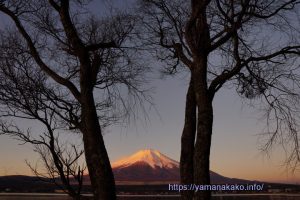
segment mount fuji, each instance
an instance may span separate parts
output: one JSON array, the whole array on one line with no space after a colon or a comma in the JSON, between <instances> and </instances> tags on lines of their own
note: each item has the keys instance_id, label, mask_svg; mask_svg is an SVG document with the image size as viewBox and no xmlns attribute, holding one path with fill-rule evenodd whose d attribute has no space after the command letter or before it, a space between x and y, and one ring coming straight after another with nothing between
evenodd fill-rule
<instances>
[{"instance_id":1,"label":"mount fuji","mask_svg":"<svg viewBox=\"0 0 300 200\"><path fill-rule=\"evenodd\" d=\"M179 175L179 163L156 150L150 149L142 150L137 152L130 156L121 159L117 161L112 163L112 167L115 178L118 181L178 181L180 176Z\"/></svg>"},{"instance_id":2,"label":"mount fuji","mask_svg":"<svg viewBox=\"0 0 300 200\"><path fill-rule=\"evenodd\" d=\"M149 149L144 149L146 150L141 150L129 156L123 158L112 163L112 167L116 182L117 181L121 181L132 182L136 181L141 182L155 181L168 182L179 182L180 178L179 162L176 161L168 157L157 150ZM226 183L230 184L239 183L250 183L251 181L241 179L231 178L225 177L217 173L210 171L211 182L215 184L219 184Z\"/></svg>"}]
</instances>

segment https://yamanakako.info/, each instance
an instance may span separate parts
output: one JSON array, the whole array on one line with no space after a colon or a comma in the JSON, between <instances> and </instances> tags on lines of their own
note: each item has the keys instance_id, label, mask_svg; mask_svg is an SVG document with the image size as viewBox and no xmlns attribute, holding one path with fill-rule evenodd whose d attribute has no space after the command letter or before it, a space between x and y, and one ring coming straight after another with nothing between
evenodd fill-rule
<instances>
[{"instance_id":1,"label":"https://yamanakako.info/","mask_svg":"<svg viewBox=\"0 0 300 200\"><path fill-rule=\"evenodd\" d=\"M201 191L209 190L210 191L262 191L264 186L264 184L259 184L253 183L255 184L244 184L246 185L240 184L213 184L207 185L187 184L169 184L169 191L176 191L180 192L181 191L185 191L189 190L192 191L192 190L196 192Z\"/></svg>"}]
</instances>

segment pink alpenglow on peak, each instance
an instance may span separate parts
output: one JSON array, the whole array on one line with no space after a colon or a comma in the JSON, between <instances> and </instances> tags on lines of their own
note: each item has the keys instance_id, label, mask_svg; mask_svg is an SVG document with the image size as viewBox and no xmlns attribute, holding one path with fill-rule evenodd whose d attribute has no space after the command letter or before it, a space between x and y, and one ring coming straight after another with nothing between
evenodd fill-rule
<instances>
[{"instance_id":1,"label":"pink alpenglow on peak","mask_svg":"<svg viewBox=\"0 0 300 200\"><path fill-rule=\"evenodd\" d=\"M167 168L165 169L174 168L179 168L179 163L176 161L168 157L157 150L149 149L144 149L146 150L141 150L137 152L130 156L121 159L117 161L112 163L112 167L113 169L126 167L139 163L143 163L148 165L155 169L156 168Z\"/></svg>"},{"instance_id":2,"label":"pink alpenglow on peak","mask_svg":"<svg viewBox=\"0 0 300 200\"><path fill-rule=\"evenodd\" d=\"M116 181L123 182L122 184L126 183L131 182L135 183L136 181L145 183L146 182L151 182L158 183L156 182L166 183L170 183L179 182L180 178L179 167L179 163L156 150L150 149L141 150L131 155L112 163L112 167L114 175ZM254 183L254 182L247 180L232 178L225 177L217 173L210 171L211 183L216 184L229 184Z\"/></svg>"},{"instance_id":3,"label":"pink alpenglow on peak","mask_svg":"<svg viewBox=\"0 0 300 200\"><path fill-rule=\"evenodd\" d=\"M142 150L137 152L130 156L121 159L113 163L112 162L112 167L116 181L140 181L144 182L151 181L166 181L170 182L178 181L180 177L179 176L179 163L156 150L150 149Z\"/></svg>"}]
</instances>

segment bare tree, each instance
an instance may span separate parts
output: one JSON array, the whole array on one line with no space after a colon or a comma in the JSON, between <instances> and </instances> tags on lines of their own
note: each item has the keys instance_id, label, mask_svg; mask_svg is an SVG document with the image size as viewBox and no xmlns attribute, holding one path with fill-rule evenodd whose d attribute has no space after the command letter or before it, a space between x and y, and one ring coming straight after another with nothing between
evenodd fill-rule
<instances>
[{"instance_id":1,"label":"bare tree","mask_svg":"<svg viewBox=\"0 0 300 200\"><path fill-rule=\"evenodd\" d=\"M84 199L84 198L81 194L83 183L84 172L86 168L83 164L80 164L80 159L84 153L81 149L79 152L79 146L73 145L67 143L61 144L62 140L51 131L51 133L45 133L36 138L37 137L32 137L32 133L29 129L25 132L21 130L17 126L4 124L2 122L1 127L1 134L5 134L23 143L22 144L28 143L34 145L34 151L38 153L40 157L41 161L36 164L37 165L32 165L29 161L25 161L35 176L39 178L41 181L49 183L54 184L75 200Z\"/></svg>"},{"instance_id":2,"label":"bare tree","mask_svg":"<svg viewBox=\"0 0 300 200\"><path fill-rule=\"evenodd\" d=\"M45 88L46 80L43 74L35 73L30 70L29 62L25 59L19 62L14 62L15 56L5 58L5 65L1 65L0 70L0 102L2 106L0 110L1 115L1 133L9 136L18 140L23 144L28 143L34 145L34 151L40 155L45 170L41 170L40 164L34 167L27 162L33 173L43 180L56 184L74 199L80 199L83 180L83 173L86 167L79 163L84 151L80 149L78 145L71 144L63 140L59 139L59 129L61 129L61 119L55 106L60 104L52 104L56 100L52 97L58 98L50 88ZM15 124L15 119L31 120L33 119L40 122L41 127L46 129L39 134L36 134L37 130L33 131L29 129L22 129Z\"/></svg>"},{"instance_id":3,"label":"bare tree","mask_svg":"<svg viewBox=\"0 0 300 200\"><path fill-rule=\"evenodd\" d=\"M289 154L288 163L295 167L300 160L298 125L299 121L299 88L300 84L299 65L300 44L299 7L300 0L285 0L281 1L267 0L207 0L199 1L193 0L189 1L179 0L174 1L160 0L141 0L139 8L142 12L143 40L159 60L167 64L166 71L171 74L175 73L181 69L188 69L191 78L186 98L185 122L181 140L181 158L180 162L181 174L181 183L209 184L209 162L213 120L213 107L212 103L216 93L226 85L236 86L237 92L241 97L260 102L259 109L265 110L265 115L269 129L266 133L269 137L264 149L268 149L277 141L287 147ZM191 191L183 191L182 199L200 199L205 200L210 199L210 191L202 191L195 193Z\"/></svg>"},{"instance_id":4,"label":"bare tree","mask_svg":"<svg viewBox=\"0 0 300 200\"><path fill-rule=\"evenodd\" d=\"M1 65L5 67L10 64L14 64L13 70L26 60L28 69L31 73L20 71L24 76L23 84L26 85L26 80L35 79L35 74L44 78L45 87L35 95L44 95L44 101L48 102L47 108L53 111L59 122L59 126L64 129L68 127L73 130L79 130L82 134L86 161L93 189L94 199L109 200L116 199L114 178L102 134L102 128L131 112L134 106L140 105L141 101L146 97L142 88L143 76L147 68L138 64L137 60L133 59L136 51L128 47L131 32L134 26L132 16L123 13L115 14L98 19L88 12L84 4L91 1L48 0L12 1L0 1L0 11L12 20L14 25L2 31L0 47L1 51ZM18 106L9 112L23 117ZM29 94L12 90L12 93L18 93L18 99ZM36 101L34 97L29 103Z\"/></svg>"},{"instance_id":5,"label":"bare tree","mask_svg":"<svg viewBox=\"0 0 300 200\"><path fill-rule=\"evenodd\" d=\"M75 200L79 200L88 199L82 195L82 191L84 178L84 173L86 169L86 165L80 164L80 159L84 153L82 150L78 151L79 147L75 145L67 144L59 144L59 137L56 137L55 140L56 145L54 151L47 146L43 144L37 145L34 146L34 151L38 153L40 157L42 167L41 167L39 163L33 165L28 161L26 161L32 172L43 181L49 182L54 184L71 197ZM48 142L52 144L52 141ZM44 168L43 170L40 168ZM28 142L31 143L31 141Z\"/></svg>"}]
</instances>

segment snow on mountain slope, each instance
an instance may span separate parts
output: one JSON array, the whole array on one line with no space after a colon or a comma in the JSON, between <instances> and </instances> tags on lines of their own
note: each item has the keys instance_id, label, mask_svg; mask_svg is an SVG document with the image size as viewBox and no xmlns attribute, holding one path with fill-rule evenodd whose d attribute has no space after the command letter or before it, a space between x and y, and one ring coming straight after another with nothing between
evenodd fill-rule
<instances>
[{"instance_id":1,"label":"snow on mountain slope","mask_svg":"<svg viewBox=\"0 0 300 200\"><path fill-rule=\"evenodd\" d=\"M139 163L143 162L151 166L151 168L158 168L156 167L170 169L175 168L179 168L179 163L176 161L168 157L156 150L150 149L144 149L146 150L141 150L130 156L121 159L111 164L113 169L118 168L122 168L130 166Z\"/></svg>"},{"instance_id":2,"label":"snow on mountain slope","mask_svg":"<svg viewBox=\"0 0 300 200\"><path fill-rule=\"evenodd\" d=\"M148 182L155 182L156 185L159 180L159 182L170 183L175 183L180 181L180 174L179 163L156 150L150 149L141 150L133 154L122 159L112 163L112 168L116 182L117 180L119 184L135 183L136 181L145 183ZM212 184L221 184L252 183L252 181L226 177L212 171L210 171L210 178ZM90 180L87 174L84 179L86 184L90 184Z\"/></svg>"}]
</instances>

